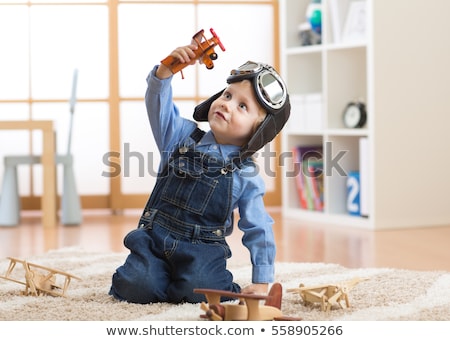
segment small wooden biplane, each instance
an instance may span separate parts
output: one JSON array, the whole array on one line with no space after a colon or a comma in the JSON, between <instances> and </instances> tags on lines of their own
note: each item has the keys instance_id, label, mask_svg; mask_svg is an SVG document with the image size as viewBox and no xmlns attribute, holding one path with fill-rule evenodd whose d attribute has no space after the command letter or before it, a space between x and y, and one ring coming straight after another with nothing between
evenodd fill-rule
<instances>
[{"instance_id":1,"label":"small wooden biplane","mask_svg":"<svg viewBox=\"0 0 450 341\"><path fill-rule=\"evenodd\" d=\"M274 283L271 288L268 295L234 293L229 291L210 289L194 289L194 292L204 294L208 303L202 302L200 308L206 313L199 316L214 321L265 321L276 320L280 321L301 320L301 318L283 316L281 311L282 291L281 283ZM221 303L221 297L239 300L239 303ZM265 301L262 305L260 301Z\"/></svg>"},{"instance_id":2,"label":"small wooden biplane","mask_svg":"<svg viewBox=\"0 0 450 341\"><path fill-rule=\"evenodd\" d=\"M10 261L9 265L4 276L0 276L1 278L24 285L25 289L22 294L27 295L38 296L45 295L58 296L65 297L69 285L72 278L80 280L80 278L65 272L40 265L27 262L16 258L8 257ZM22 264L24 272L20 273L24 276L24 280L20 279L18 272L21 271L16 269L14 277L13 272L17 263Z\"/></svg>"},{"instance_id":3,"label":"small wooden biplane","mask_svg":"<svg viewBox=\"0 0 450 341\"><path fill-rule=\"evenodd\" d=\"M194 51L196 55L195 58L201 61L205 65L207 69L212 69L214 65L213 61L219 57L215 51L215 47L218 45L222 51L226 51L224 46L215 32L211 27L210 31L212 35L212 38L208 39L205 37L203 29L196 33L193 37L193 41L198 45L198 49ZM169 68L172 72L174 74L186 67L189 63L182 63L177 59L169 55L169 56L162 60L161 63Z\"/></svg>"},{"instance_id":4,"label":"small wooden biplane","mask_svg":"<svg viewBox=\"0 0 450 341\"><path fill-rule=\"evenodd\" d=\"M360 282L369 279L367 278L354 278L354 279L338 284L331 284L306 287L304 284L300 284L299 288L289 289L286 292L292 292L299 293L303 303L305 306L310 305L320 304L322 311L329 312L333 306L337 304L343 309L350 307L348 292Z\"/></svg>"}]
</instances>

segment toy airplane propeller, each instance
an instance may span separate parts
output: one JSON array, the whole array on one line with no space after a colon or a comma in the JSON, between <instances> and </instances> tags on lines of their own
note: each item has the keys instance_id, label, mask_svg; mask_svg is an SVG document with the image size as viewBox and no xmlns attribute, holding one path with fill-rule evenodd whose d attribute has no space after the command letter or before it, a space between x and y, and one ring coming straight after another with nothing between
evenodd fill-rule
<instances>
[{"instance_id":1,"label":"toy airplane propeller","mask_svg":"<svg viewBox=\"0 0 450 341\"><path fill-rule=\"evenodd\" d=\"M210 289L194 289L195 293L204 294L209 303L201 302L200 308L206 313L199 316L214 321L263 321L276 320L280 321L295 320L301 320L300 318L296 318L284 316L281 311L282 287L280 283L274 283L268 295L234 293L229 291ZM221 303L221 297L225 297L239 300L239 304L231 303ZM260 304L261 299L264 301L264 305Z\"/></svg>"}]
</instances>

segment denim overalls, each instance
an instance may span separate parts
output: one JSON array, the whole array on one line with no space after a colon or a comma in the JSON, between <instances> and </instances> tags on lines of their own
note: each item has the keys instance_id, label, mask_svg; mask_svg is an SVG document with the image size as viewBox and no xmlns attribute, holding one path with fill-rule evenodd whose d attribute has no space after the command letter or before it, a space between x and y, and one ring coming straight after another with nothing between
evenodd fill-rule
<instances>
[{"instance_id":1,"label":"denim overalls","mask_svg":"<svg viewBox=\"0 0 450 341\"><path fill-rule=\"evenodd\" d=\"M125 246L131 250L125 262L114 274L110 294L119 299L137 303L164 302L188 302L197 303L205 300L204 296L192 293L194 288L209 288L239 292L240 286L233 282L233 276L226 268L226 261L231 255L230 249L224 238L231 233L233 226L226 226L227 221L232 221L233 208L231 206L232 199L233 171L236 166L232 163L226 164L220 154L212 155L195 151L195 145L205 133L197 128L186 143L178 145L165 168L159 175L154 189L146 205L137 229L130 232L124 239Z\"/></svg>"}]
</instances>

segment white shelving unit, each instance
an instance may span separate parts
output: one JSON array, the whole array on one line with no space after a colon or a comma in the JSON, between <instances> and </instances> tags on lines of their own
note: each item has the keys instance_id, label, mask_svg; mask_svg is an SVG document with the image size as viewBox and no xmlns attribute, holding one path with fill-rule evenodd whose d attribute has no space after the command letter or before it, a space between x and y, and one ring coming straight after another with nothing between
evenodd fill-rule
<instances>
[{"instance_id":1,"label":"white shelving unit","mask_svg":"<svg viewBox=\"0 0 450 341\"><path fill-rule=\"evenodd\" d=\"M282 135L282 150L289 153L295 146L318 144L324 147L324 210L320 212L300 208L294 177L283 176L283 212L287 217L372 229L401 228L450 224L450 211L448 203L450 180L447 175L450 165L450 66L450 44L447 36L450 31L450 24L445 13L450 13L450 2L443 0L393 0L389 2L366 0L366 34L364 39L350 41L334 36L332 2L337 1L342 8L341 18L345 22L348 9L355 0L322 0L322 41L321 45L301 46L298 27L304 21L309 0L280 0L281 71L287 83L293 106L290 120ZM367 200L369 213L367 217L349 215L347 211L347 173L353 170L360 170L361 164L359 145L361 137L368 137L369 143L367 168L368 182ZM366 105L368 116L367 122L363 128L345 128L342 117L346 103L361 99ZM315 118L306 117L304 107L298 106L307 97L315 101ZM343 152L336 168L332 160Z\"/></svg>"}]
</instances>

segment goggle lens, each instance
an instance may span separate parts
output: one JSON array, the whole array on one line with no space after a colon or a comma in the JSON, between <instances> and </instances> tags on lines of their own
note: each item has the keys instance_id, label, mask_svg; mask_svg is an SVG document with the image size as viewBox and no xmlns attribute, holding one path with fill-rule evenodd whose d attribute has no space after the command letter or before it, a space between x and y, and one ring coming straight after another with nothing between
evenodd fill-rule
<instances>
[{"instance_id":1,"label":"goggle lens","mask_svg":"<svg viewBox=\"0 0 450 341\"><path fill-rule=\"evenodd\" d=\"M252 80L257 83L255 83L258 96L270 109L278 109L282 107L286 99L287 93L286 87L281 79L274 69L271 66L249 61L238 68L231 71L231 76L249 75L254 74L256 79Z\"/></svg>"},{"instance_id":2,"label":"goggle lens","mask_svg":"<svg viewBox=\"0 0 450 341\"><path fill-rule=\"evenodd\" d=\"M262 74L259 78L258 83L259 88L263 96L267 101L273 105L278 104L283 101L284 89L276 77L272 74L267 72Z\"/></svg>"}]
</instances>

